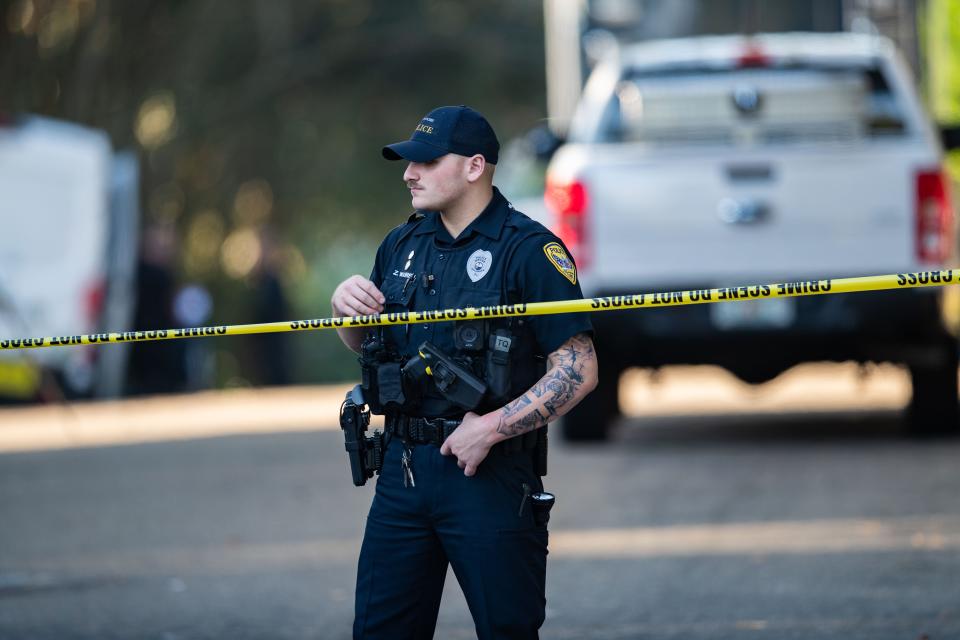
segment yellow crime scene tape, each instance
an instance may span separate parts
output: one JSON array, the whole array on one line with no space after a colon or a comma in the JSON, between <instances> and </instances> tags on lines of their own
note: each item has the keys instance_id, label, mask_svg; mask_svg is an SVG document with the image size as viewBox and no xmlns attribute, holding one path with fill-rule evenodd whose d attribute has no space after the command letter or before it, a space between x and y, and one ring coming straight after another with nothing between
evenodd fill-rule
<instances>
[{"instance_id":1,"label":"yellow crime scene tape","mask_svg":"<svg viewBox=\"0 0 960 640\"><path fill-rule=\"evenodd\" d=\"M960 269L915 272L848 278L828 279L665 292L645 293L545 302L524 303L440 310L408 311L359 316L238 325L231 325L34 338L0 339L0 350L29 349L81 345L95 345L192 338L289 332L387 325L403 325L446 321L651 308L750 300L942 286L960 283Z\"/></svg>"}]
</instances>

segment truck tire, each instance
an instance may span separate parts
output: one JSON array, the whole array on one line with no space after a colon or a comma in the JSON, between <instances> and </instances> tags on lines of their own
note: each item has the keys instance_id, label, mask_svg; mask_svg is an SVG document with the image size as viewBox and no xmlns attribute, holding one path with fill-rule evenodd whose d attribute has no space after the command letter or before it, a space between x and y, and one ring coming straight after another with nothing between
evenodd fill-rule
<instances>
[{"instance_id":1,"label":"truck tire","mask_svg":"<svg viewBox=\"0 0 960 640\"><path fill-rule=\"evenodd\" d=\"M608 439L610 427L620 414L618 392L620 370L601 370L598 387L569 412L562 417L562 432L565 440L573 442L602 441Z\"/></svg>"},{"instance_id":2,"label":"truck tire","mask_svg":"<svg viewBox=\"0 0 960 640\"><path fill-rule=\"evenodd\" d=\"M956 434L960 431L960 409L958 409L958 357L957 344L952 341L945 341L943 349L944 355L941 362L935 365L910 365L910 371L912 386L912 396L907 413L907 427L910 435L923 436Z\"/></svg>"}]
</instances>

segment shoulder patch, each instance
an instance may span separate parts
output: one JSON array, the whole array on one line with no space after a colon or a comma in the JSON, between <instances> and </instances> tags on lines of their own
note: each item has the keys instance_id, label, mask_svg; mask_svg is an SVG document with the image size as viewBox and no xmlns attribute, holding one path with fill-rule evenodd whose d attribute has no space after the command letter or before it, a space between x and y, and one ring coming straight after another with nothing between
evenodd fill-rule
<instances>
[{"instance_id":1,"label":"shoulder patch","mask_svg":"<svg viewBox=\"0 0 960 640\"><path fill-rule=\"evenodd\" d=\"M565 277L575 286L577 279L576 268L573 261L568 256L564 248L558 242L550 242L543 247L543 250L550 263Z\"/></svg>"}]
</instances>

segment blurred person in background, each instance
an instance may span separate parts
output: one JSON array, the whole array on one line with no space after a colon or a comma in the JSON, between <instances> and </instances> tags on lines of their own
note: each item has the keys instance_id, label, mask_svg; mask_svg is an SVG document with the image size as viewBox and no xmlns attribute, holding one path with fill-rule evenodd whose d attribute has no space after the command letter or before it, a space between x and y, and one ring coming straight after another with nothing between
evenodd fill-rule
<instances>
[{"instance_id":1,"label":"blurred person in background","mask_svg":"<svg viewBox=\"0 0 960 640\"><path fill-rule=\"evenodd\" d=\"M215 362L210 338L196 338L183 341L185 368L185 391L195 391L210 388L215 384ZM206 325L212 316L213 308L213 299L208 289L200 283L187 283L179 289L174 299L174 316L177 327L200 327Z\"/></svg>"},{"instance_id":2,"label":"blurred person in background","mask_svg":"<svg viewBox=\"0 0 960 640\"><path fill-rule=\"evenodd\" d=\"M270 230L265 228L260 233L261 258L251 276L251 284L254 289L252 319L252 323L265 323L287 321L291 316L290 307L280 277L280 264L277 244ZM255 383L261 385L285 385L290 383L289 335L285 333L265 333L251 336L251 350L253 355Z\"/></svg>"},{"instance_id":3,"label":"blurred person in background","mask_svg":"<svg viewBox=\"0 0 960 640\"><path fill-rule=\"evenodd\" d=\"M145 229L142 237L140 257L137 269L137 297L132 325L138 330L169 329L177 325L174 314L175 283L173 273L174 258L176 253L176 239L174 227L169 224L154 224ZM136 395L179 392L185 389L187 376L183 341L176 340L149 342L134 342L131 346L127 385L127 394Z\"/></svg>"},{"instance_id":4,"label":"blurred person in background","mask_svg":"<svg viewBox=\"0 0 960 640\"><path fill-rule=\"evenodd\" d=\"M591 324L585 313L383 327L373 330L338 328L341 339L370 368L363 377L377 379L380 391L365 398L373 413L385 413L388 442L367 524L358 567L354 638L432 638L448 564L452 565L473 616L479 638L536 638L545 617L546 525L553 496L544 493L540 476L545 473L545 425L577 405L598 383ZM574 264L562 243L547 229L516 210L491 183L500 146L486 118L472 109L463 106L436 108L419 122L410 140L383 147L384 158L408 161L403 179L410 191L415 213L388 234L378 250L370 279L355 275L338 285L332 297L333 314L343 316L582 298ZM484 377L489 390L469 412L438 390L430 375L400 378L397 359L410 364L426 342ZM380 405L386 387L404 386L404 402ZM379 366L364 358L376 347L397 356ZM495 393L494 372L507 373Z\"/></svg>"}]
</instances>

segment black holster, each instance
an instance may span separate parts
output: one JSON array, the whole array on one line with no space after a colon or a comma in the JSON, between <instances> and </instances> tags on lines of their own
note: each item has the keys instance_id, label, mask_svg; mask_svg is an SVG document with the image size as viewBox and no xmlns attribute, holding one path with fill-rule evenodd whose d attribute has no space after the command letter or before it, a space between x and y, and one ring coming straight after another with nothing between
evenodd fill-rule
<instances>
[{"instance_id":1,"label":"black holster","mask_svg":"<svg viewBox=\"0 0 960 640\"><path fill-rule=\"evenodd\" d=\"M348 454L354 486L363 486L376 472L377 476L382 469L385 450L384 436L380 431L376 431L370 436L365 435L370 419L370 411L366 409L361 386L357 385L354 389L348 392L340 410L340 424L345 440L345 448Z\"/></svg>"}]
</instances>

